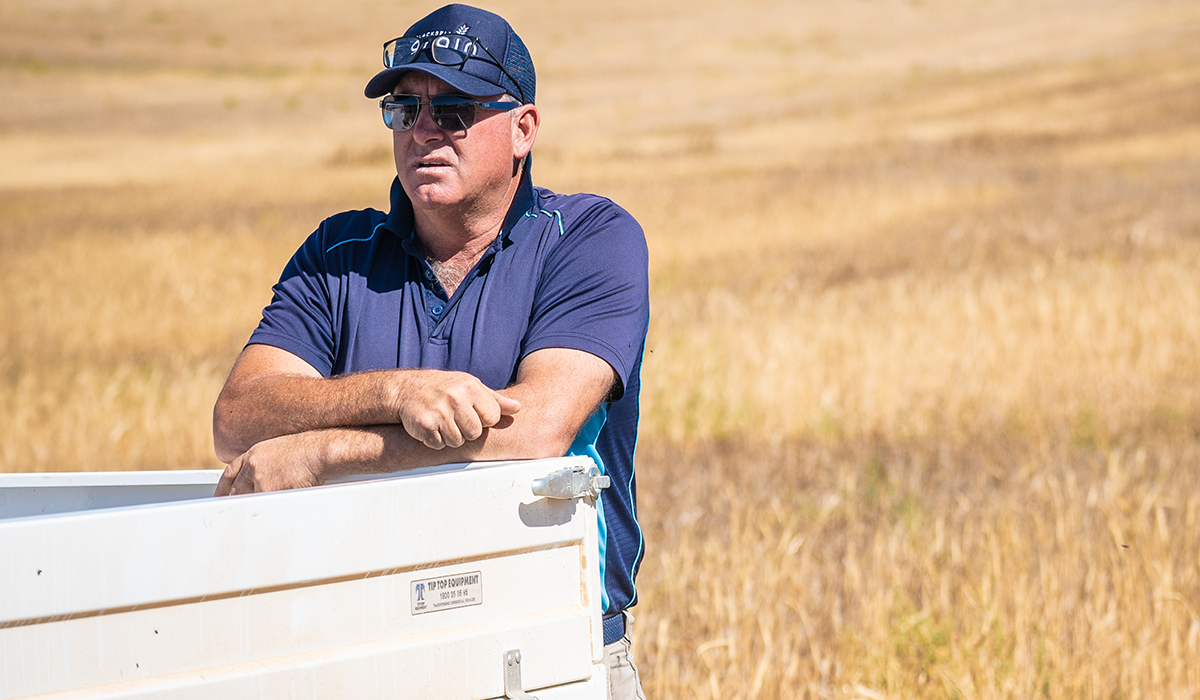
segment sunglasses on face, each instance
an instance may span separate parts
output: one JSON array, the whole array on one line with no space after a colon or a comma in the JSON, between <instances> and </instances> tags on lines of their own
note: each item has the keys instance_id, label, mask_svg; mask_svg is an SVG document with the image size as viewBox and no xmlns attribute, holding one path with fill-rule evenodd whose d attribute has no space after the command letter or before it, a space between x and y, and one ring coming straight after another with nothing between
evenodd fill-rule
<instances>
[{"instance_id":1,"label":"sunglasses on face","mask_svg":"<svg viewBox=\"0 0 1200 700\"><path fill-rule=\"evenodd\" d=\"M380 101L380 105L385 125L395 131L408 131L415 125L422 104L429 105L429 113L435 124L444 131L461 131L469 129L475 123L478 110L506 111L519 107L521 103L510 101L483 102L459 95L439 95L430 97L427 102L422 102L418 96L410 95L393 95Z\"/></svg>"},{"instance_id":2,"label":"sunglasses on face","mask_svg":"<svg viewBox=\"0 0 1200 700\"><path fill-rule=\"evenodd\" d=\"M522 103L527 101L519 83L498 59L477 38L466 35L446 33L422 37L402 37L394 39L384 44L383 61L386 68L394 68L414 62L424 52L432 62L449 67L458 67L461 71L469 60L482 60L499 68L517 89ZM486 56L478 55L481 50Z\"/></svg>"}]
</instances>

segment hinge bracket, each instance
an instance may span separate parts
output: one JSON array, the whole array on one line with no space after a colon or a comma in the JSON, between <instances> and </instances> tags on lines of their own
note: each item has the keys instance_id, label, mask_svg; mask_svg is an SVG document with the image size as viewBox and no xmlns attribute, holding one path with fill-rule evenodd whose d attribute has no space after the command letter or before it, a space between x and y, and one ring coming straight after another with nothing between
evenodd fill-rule
<instances>
[{"instance_id":1,"label":"hinge bracket","mask_svg":"<svg viewBox=\"0 0 1200 700\"><path fill-rule=\"evenodd\" d=\"M505 670L505 697L514 700L537 700L535 696L524 693L521 674L521 655L520 650L511 650L506 652L504 656Z\"/></svg>"},{"instance_id":2,"label":"hinge bracket","mask_svg":"<svg viewBox=\"0 0 1200 700\"><path fill-rule=\"evenodd\" d=\"M564 469L533 481L531 487L533 494L547 498L568 500L583 497L598 498L602 489L607 488L611 485L611 478L601 473L594 465L588 468L578 467Z\"/></svg>"}]
</instances>

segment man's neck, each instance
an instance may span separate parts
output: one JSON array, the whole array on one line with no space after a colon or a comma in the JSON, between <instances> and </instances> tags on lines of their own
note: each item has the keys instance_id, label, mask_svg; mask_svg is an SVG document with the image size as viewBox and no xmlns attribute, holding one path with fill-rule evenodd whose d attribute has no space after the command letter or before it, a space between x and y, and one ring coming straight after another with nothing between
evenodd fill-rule
<instances>
[{"instance_id":1,"label":"man's neck","mask_svg":"<svg viewBox=\"0 0 1200 700\"><path fill-rule=\"evenodd\" d=\"M428 261L449 295L453 295L454 291L483 255L500 232L521 183L521 170L511 180L507 190L498 200L469 202L454 208L414 209L414 228L416 236Z\"/></svg>"}]
</instances>

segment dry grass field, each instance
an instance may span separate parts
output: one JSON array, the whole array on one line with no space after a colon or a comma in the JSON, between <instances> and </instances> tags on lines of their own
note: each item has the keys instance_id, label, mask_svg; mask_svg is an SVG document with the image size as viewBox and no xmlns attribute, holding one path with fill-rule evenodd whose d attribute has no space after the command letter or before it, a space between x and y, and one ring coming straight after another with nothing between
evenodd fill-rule
<instances>
[{"instance_id":1,"label":"dry grass field","mask_svg":"<svg viewBox=\"0 0 1200 700\"><path fill-rule=\"evenodd\" d=\"M536 181L559 191L597 191L625 205L645 226L652 253L653 318L644 375L639 497L649 546L639 583L635 644L650 698L1197 698L1200 687L1200 5L1189 1L1045 0L616 1L599 5L509 0L490 6L510 18L537 60L544 125L535 154ZM0 13L0 471L217 467L209 435L211 404L287 257L325 215L347 208L384 207L391 170L388 133L361 88L379 63L378 48L434 3L194 0L6 0Z\"/></svg>"}]
</instances>

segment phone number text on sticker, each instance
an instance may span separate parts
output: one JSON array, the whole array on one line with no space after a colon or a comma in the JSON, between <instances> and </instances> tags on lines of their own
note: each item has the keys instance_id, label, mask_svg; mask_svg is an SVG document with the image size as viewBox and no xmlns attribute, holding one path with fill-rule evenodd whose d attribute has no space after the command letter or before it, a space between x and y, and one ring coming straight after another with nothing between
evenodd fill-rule
<instances>
[{"instance_id":1,"label":"phone number text on sticker","mask_svg":"<svg viewBox=\"0 0 1200 700\"><path fill-rule=\"evenodd\" d=\"M414 581L411 584L412 615L483 604L482 577L479 571L471 572Z\"/></svg>"}]
</instances>

